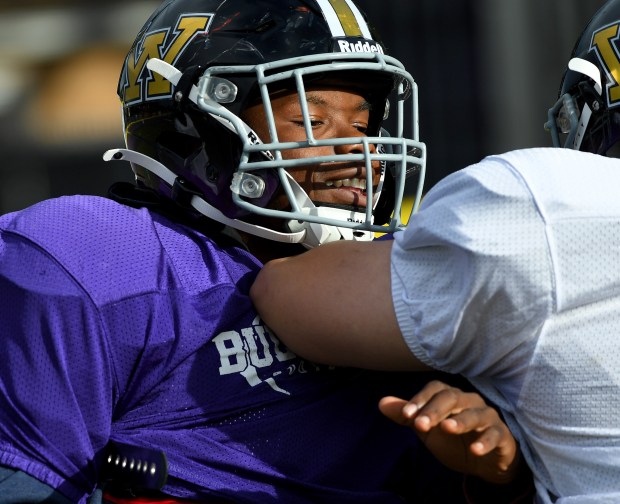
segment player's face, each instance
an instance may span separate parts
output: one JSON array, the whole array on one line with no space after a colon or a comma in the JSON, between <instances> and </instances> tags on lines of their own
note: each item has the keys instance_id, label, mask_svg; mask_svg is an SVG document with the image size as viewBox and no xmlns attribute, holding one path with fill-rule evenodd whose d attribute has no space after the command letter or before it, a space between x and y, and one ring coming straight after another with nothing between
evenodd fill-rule
<instances>
[{"instance_id":1,"label":"player's face","mask_svg":"<svg viewBox=\"0 0 620 504\"><path fill-rule=\"evenodd\" d=\"M306 95L313 134L316 139L326 139L340 137L364 137L368 127L370 104L359 93L341 88L311 88L306 91ZM367 203L366 198L366 172L363 162L349 162L327 163L290 169L289 172L314 202L341 205L365 207ZM288 93L272 98L271 102L279 142L298 141L305 141L306 137L301 106L297 93ZM340 146L325 146L283 151L282 154L285 159L291 159L338 154L360 153L364 150L360 143ZM263 105L259 104L248 108L244 114L244 119L264 141L269 141L270 137L266 123ZM380 167L378 162L373 165L373 185L376 189L380 176ZM281 208L286 205L284 196L273 201L274 208ZM375 152L375 147L371 145L371 152Z\"/></svg>"}]
</instances>

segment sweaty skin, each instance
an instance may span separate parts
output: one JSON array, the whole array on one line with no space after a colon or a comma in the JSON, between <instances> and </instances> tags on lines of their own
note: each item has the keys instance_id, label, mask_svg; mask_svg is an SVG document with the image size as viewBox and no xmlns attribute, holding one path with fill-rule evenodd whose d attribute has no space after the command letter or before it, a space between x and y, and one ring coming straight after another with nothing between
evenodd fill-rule
<instances>
[{"instance_id":1,"label":"sweaty skin","mask_svg":"<svg viewBox=\"0 0 620 504\"><path fill-rule=\"evenodd\" d=\"M358 92L332 85L321 87L310 87L306 92L312 135L318 140L339 137L355 139L365 137L369 119L370 103ZM358 207L365 208L367 202L366 193L366 169L359 161L334 163L312 164L290 169L289 172L314 202L349 207L354 211ZM271 106L274 117L277 140L281 142L303 142L307 140L301 105L297 93L282 92L271 95ZM242 233L243 241L261 261L265 262L280 257L298 254L302 250L296 245L281 244L274 248L273 241ZM282 150L283 159L298 159L339 154L354 154L363 152L361 143L353 143L345 145ZM246 108L241 117L258 135L266 143L274 140L269 130L264 107L262 102ZM288 199L282 191L272 199L269 206L274 209L291 208ZM283 226L284 222L256 216L253 222L266 227L277 228ZM372 178L375 190L379 182L381 171L380 162L372 164L373 171ZM376 152L374 145L369 145L370 153Z\"/></svg>"},{"instance_id":2,"label":"sweaty skin","mask_svg":"<svg viewBox=\"0 0 620 504\"><path fill-rule=\"evenodd\" d=\"M317 88L309 88L306 94L313 135L317 139L344 137L364 137L368 127L370 104L359 93L339 88ZM366 207L366 177L365 168L358 163L341 162L290 169L289 172L302 187L314 202ZM272 107L278 139L282 142L306 141L306 136L301 107L297 94L291 92L272 97ZM282 151L283 159L299 159L305 157L363 152L360 143L340 146L328 146ZM262 103L247 108L242 117L257 133L265 142L272 141L268 128ZM380 175L378 161L374 166L373 185L377 186ZM286 205L284 197L273 201L273 207L278 208ZM371 152L375 152L375 147L371 145Z\"/></svg>"},{"instance_id":3,"label":"sweaty skin","mask_svg":"<svg viewBox=\"0 0 620 504\"><path fill-rule=\"evenodd\" d=\"M382 370L416 371L429 369L412 354L401 335L391 301L390 256L392 241L368 242L339 241L327 244L294 257L281 259L265 264L251 289L250 295L262 318L291 350L313 361L330 365L351 366ZM322 313L322 318L304 316L308 313ZM290 278L297 278L294 286L286 280ZM304 289L298 289L296 285L303 285Z\"/></svg>"}]
</instances>

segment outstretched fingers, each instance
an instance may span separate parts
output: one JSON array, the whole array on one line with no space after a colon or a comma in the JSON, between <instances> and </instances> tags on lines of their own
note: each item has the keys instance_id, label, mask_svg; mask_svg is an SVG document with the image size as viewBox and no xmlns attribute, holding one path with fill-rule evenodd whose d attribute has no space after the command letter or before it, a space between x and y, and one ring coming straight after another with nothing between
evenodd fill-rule
<instances>
[{"instance_id":1,"label":"outstretched fingers","mask_svg":"<svg viewBox=\"0 0 620 504\"><path fill-rule=\"evenodd\" d=\"M440 425L446 432L461 433L473 430L478 424L474 411L482 411L486 406L485 402L478 394L465 392L439 381L431 381L419 392L408 401L393 397L385 397L379 404L380 410L388 417L398 423L411 426L422 432L426 432ZM460 416L466 410L467 414Z\"/></svg>"},{"instance_id":2,"label":"outstretched fingers","mask_svg":"<svg viewBox=\"0 0 620 504\"><path fill-rule=\"evenodd\" d=\"M502 481L513 478L513 466L518 454L518 448L512 435L496 410L487 404L480 394L472 392L466 392L438 381L432 381L408 401L397 397L385 397L379 402L379 407L383 414L398 424L408 426L415 430L420 438L439 460L453 469L480 476L490 481Z\"/></svg>"}]
</instances>

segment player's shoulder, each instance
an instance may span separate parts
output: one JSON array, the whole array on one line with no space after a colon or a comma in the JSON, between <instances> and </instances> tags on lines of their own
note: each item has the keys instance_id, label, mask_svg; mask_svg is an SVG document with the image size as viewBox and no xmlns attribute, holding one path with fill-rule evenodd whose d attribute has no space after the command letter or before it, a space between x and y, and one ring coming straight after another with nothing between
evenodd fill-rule
<instances>
[{"instance_id":1,"label":"player's shoulder","mask_svg":"<svg viewBox=\"0 0 620 504\"><path fill-rule=\"evenodd\" d=\"M105 303L119 297L136 295L159 289L158 283L166 272L161 270L168 260L160 240L154 215L146 209L135 209L98 196L76 195L45 200L20 211L0 217L0 247L11 247L25 256L40 257L42 253L49 262L49 266L61 271L84 289L97 302ZM177 227L181 236L183 227L170 223L170 227Z\"/></svg>"},{"instance_id":2,"label":"player's shoulder","mask_svg":"<svg viewBox=\"0 0 620 504\"><path fill-rule=\"evenodd\" d=\"M258 269L256 260L239 248L231 247L224 249L208 236L145 208L133 208L103 197L75 195L46 200L20 211L0 217L0 250L9 243L20 249L20 253L35 256L44 253L54 265L76 281L98 302L105 303L124 297L136 296L143 293L176 290L195 295L217 285L233 285L248 273Z\"/></svg>"},{"instance_id":3,"label":"player's shoulder","mask_svg":"<svg viewBox=\"0 0 620 504\"><path fill-rule=\"evenodd\" d=\"M0 218L0 230L23 238L45 249L60 247L64 249L74 247L82 252L89 249L101 250L111 241L123 239L125 242L130 234L145 234L150 218L148 213L125 206L103 197L86 195L74 195L44 200L22 210L5 215Z\"/></svg>"},{"instance_id":4,"label":"player's shoulder","mask_svg":"<svg viewBox=\"0 0 620 504\"><path fill-rule=\"evenodd\" d=\"M620 201L617 197L617 188L620 184L620 159L563 148L536 148L510 152L496 158L507 165L508 170L518 179L544 215L548 217L554 214L555 218L581 215L586 216L620 216Z\"/></svg>"},{"instance_id":5,"label":"player's shoulder","mask_svg":"<svg viewBox=\"0 0 620 504\"><path fill-rule=\"evenodd\" d=\"M492 167L496 169L500 166L526 179L562 179L567 183L574 182L579 183L579 179L583 182L590 174L594 175L608 171L612 177L620 177L620 159L570 149L553 147L539 147L535 148L520 149L489 156L477 164L482 168ZM582 177L578 177L581 173Z\"/></svg>"},{"instance_id":6,"label":"player's shoulder","mask_svg":"<svg viewBox=\"0 0 620 504\"><path fill-rule=\"evenodd\" d=\"M597 181L614 186L609 181L620 181L620 160L590 153L561 148L546 147L513 150L499 154L490 155L479 161L453 173L438 183L432 190L435 194L440 193L443 198L450 196L457 198L463 197L467 199L489 195L530 198L541 192L548 192L551 187L573 188L579 191L585 190L584 184L600 193L605 188L597 186Z\"/></svg>"},{"instance_id":7,"label":"player's shoulder","mask_svg":"<svg viewBox=\"0 0 620 504\"><path fill-rule=\"evenodd\" d=\"M589 152L584 152L566 148L554 147L533 147L529 148L516 149L497 154L490 155L485 158L487 160L504 160L507 162L518 164L524 163L529 164L530 162L539 160L554 163L558 162L571 164L575 163L590 162L617 163L617 159L607 157Z\"/></svg>"}]
</instances>

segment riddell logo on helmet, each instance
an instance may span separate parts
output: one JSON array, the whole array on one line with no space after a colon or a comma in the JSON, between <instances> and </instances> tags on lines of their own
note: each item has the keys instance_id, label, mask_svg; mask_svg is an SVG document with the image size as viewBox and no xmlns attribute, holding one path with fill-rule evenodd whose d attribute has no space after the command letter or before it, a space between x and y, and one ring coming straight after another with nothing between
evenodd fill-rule
<instances>
[{"instance_id":1,"label":"riddell logo on helmet","mask_svg":"<svg viewBox=\"0 0 620 504\"><path fill-rule=\"evenodd\" d=\"M384 54L383 48L378 44L367 40L359 39L355 41L344 39L338 39L337 42L340 52L347 53L377 53Z\"/></svg>"}]
</instances>

